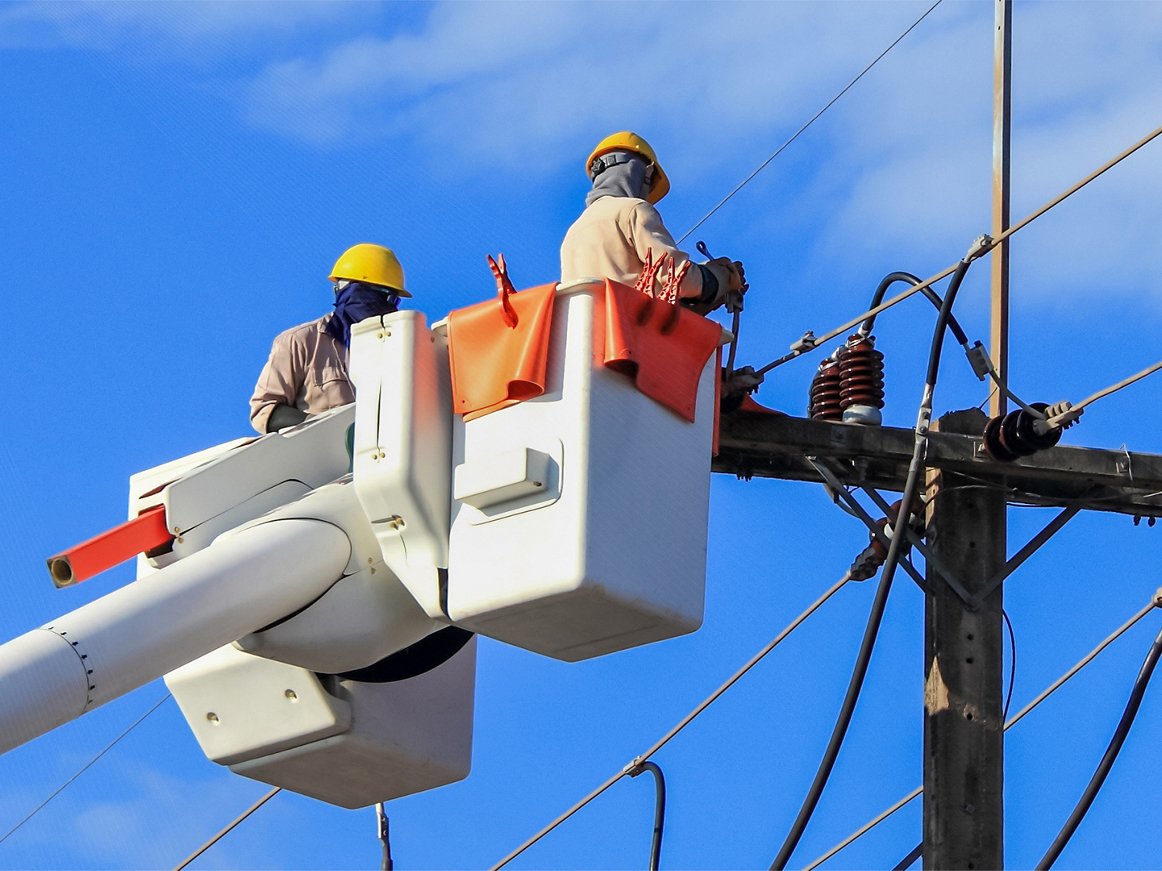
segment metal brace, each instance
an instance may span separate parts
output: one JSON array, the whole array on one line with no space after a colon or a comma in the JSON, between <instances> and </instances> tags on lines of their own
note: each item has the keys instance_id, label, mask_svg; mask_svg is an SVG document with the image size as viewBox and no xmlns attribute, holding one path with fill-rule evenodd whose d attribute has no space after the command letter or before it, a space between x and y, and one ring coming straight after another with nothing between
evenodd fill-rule
<instances>
[{"instance_id":1,"label":"metal brace","mask_svg":"<svg viewBox=\"0 0 1162 871\"><path fill-rule=\"evenodd\" d=\"M914 533L909 526L906 530L909 541L924 558L926 562L966 604L970 610L977 610L972 597L955 576L927 547L919 536ZM873 488L861 487L862 491L869 496L886 515L891 519L891 507L883 497Z\"/></svg>"},{"instance_id":2,"label":"metal brace","mask_svg":"<svg viewBox=\"0 0 1162 871\"><path fill-rule=\"evenodd\" d=\"M870 516L863 507L844 487L835 475L815 457L807 455L807 460L813 465L836 495L846 502L856 517L861 520L873 535L885 546L889 546L890 542L879 527L875 519ZM924 591L928 590L925 580L910 562L901 554L899 564Z\"/></svg>"},{"instance_id":3,"label":"metal brace","mask_svg":"<svg viewBox=\"0 0 1162 871\"><path fill-rule=\"evenodd\" d=\"M972 600L973 610L977 609L992 592L1070 520L1080 512L1082 505L1076 504L1065 508L1015 554L1007 560L1005 564Z\"/></svg>"}]
</instances>

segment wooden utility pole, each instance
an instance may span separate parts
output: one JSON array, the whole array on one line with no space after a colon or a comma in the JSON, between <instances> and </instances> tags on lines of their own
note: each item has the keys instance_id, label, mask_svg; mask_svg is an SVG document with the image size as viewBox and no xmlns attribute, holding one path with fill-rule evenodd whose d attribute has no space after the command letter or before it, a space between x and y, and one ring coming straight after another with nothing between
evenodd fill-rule
<instances>
[{"instance_id":1,"label":"wooden utility pole","mask_svg":"<svg viewBox=\"0 0 1162 871\"><path fill-rule=\"evenodd\" d=\"M997 238L1010 226L1010 139L1011 117L1011 0L994 0L995 12L994 55L992 235ZM991 309L990 354L1000 376L1007 384L1009 373L1009 242L1006 238L991 251ZM1007 398L1001 390L995 389L990 398L990 416L1003 415L1007 409Z\"/></svg>"},{"instance_id":2,"label":"wooden utility pole","mask_svg":"<svg viewBox=\"0 0 1162 871\"><path fill-rule=\"evenodd\" d=\"M924 740L924 867L930 869L993 869L1002 867L1002 581L1078 511L1102 511L1142 517L1162 517L1162 455L1059 446L1006 463L985 452L980 435L986 416L976 410L945 416L929 435L925 454L930 498L927 535L931 556L926 584L926 710ZM722 416L713 471L747 478L765 477L902 491L913 452L915 433L909 428L864 426L741 411ZM1006 502L1016 494L1023 503L1068 506L1006 563L1001 534ZM866 540L861 530L852 536L853 550ZM954 579L966 598L954 591L941 571Z\"/></svg>"},{"instance_id":3,"label":"wooden utility pole","mask_svg":"<svg viewBox=\"0 0 1162 871\"><path fill-rule=\"evenodd\" d=\"M924 869L998 869L1003 867L1003 663L1002 586L998 585L976 609L969 606L930 565L926 577L929 589L925 609L925 666L923 865ZM950 570L970 596L980 595L1006 562L1002 541L1007 497L1001 489L956 486L970 481L950 471L930 470L928 484L927 538L936 562ZM941 432L979 434L987 417L975 409L946 415L937 426Z\"/></svg>"}]
</instances>

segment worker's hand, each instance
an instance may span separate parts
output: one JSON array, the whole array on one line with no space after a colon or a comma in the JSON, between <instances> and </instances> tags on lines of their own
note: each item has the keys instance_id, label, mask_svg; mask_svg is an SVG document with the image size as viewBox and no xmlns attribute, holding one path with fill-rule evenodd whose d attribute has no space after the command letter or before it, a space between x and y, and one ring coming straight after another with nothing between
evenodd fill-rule
<instances>
[{"instance_id":1,"label":"worker's hand","mask_svg":"<svg viewBox=\"0 0 1162 871\"><path fill-rule=\"evenodd\" d=\"M290 427L296 426L306 420L308 416L305 412L295 407L283 404L277 404L268 418L267 433L272 433Z\"/></svg>"},{"instance_id":2,"label":"worker's hand","mask_svg":"<svg viewBox=\"0 0 1162 871\"><path fill-rule=\"evenodd\" d=\"M740 261L733 261L725 257L713 258L710 263L720 268L727 276L725 291L745 293L748 288L745 277L745 271L743 265Z\"/></svg>"},{"instance_id":3,"label":"worker's hand","mask_svg":"<svg viewBox=\"0 0 1162 871\"><path fill-rule=\"evenodd\" d=\"M750 393L756 390L764 381L764 376L760 374L751 366L747 366L734 370L723 382L722 393L727 395L737 393Z\"/></svg>"},{"instance_id":4,"label":"worker's hand","mask_svg":"<svg viewBox=\"0 0 1162 871\"><path fill-rule=\"evenodd\" d=\"M748 394L754 392L763 381L763 375L759 374L751 365L731 371L727 376L727 370L722 369L722 386L720 392L719 411L723 414L730 414L739 409Z\"/></svg>"}]
</instances>

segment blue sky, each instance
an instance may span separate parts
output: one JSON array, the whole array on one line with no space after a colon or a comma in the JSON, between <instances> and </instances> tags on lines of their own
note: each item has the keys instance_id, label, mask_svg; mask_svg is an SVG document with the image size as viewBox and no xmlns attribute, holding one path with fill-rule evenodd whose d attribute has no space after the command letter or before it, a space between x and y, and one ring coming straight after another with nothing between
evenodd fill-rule
<instances>
[{"instance_id":1,"label":"blue sky","mask_svg":"<svg viewBox=\"0 0 1162 871\"><path fill-rule=\"evenodd\" d=\"M434 319L493 292L484 254L504 251L518 287L554 279L559 241L584 202L583 158L603 134L632 127L654 143L674 186L660 209L673 232L682 234L927 7L928 2L684 4L67 3L0 4L0 263L1 363L15 392L0 430L0 548L5 553L0 636L9 638L129 581L127 566L66 592L51 589L43 558L122 519L129 474L247 433L246 402L274 333L325 311L331 262L350 243L380 241L398 251L418 307ZM467 781L389 805L399 868L481 867L494 862L653 742L844 571L867 536L814 485L714 478L706 622L695 635L579 664L563 664L485 640L479 650L474 771ZM992 4L949 0L694 237L746 264L751 285L739 359L764 364L808 328L822 332L860 312L881 276L898 268L928 276L953 262L990 223ZM766 868L813 775L845 687L873 591L853 585L657 756L670 784L664 867ZM1077 399L1159 359L1162 301L1157 275L1162 144L1151 145L1013 239L1013 386L1028 399ZM1014 17L1013 219L1021 217L1159 124L1162 4L1017 2ZM0 868L148 868L174 865L266 790L206 762L170 701L0 848ZM1006 603L1018 636L1014 711L1149 599L1157 585L1162 530L1095 513L1076 519L1007 584ZM1104 748L1162 614L1153 614L1008 736L1006 862L1031 867L1064 821ZM855 721L829 788L792 862L805 864L920 781L923 603L917 588L898 581ZM200 868L361 868L379 863L373 816L281 794L198 862ZM1152 688L1111 778L1057 867L1158 867L1153 746L1162 736L1162 688ZM160 681L0 758L0 829L4 831L165 693ZM653 797L647 778L622 782L523 857L516 867L621 868L647 864ZM933 313L916 300L882 317L876 327L888 364L888 424L912 425ZM1093 407L1067 443L1161 453L1158 382L1146 381ZM919 802L832 860L835 868L890 867L919 840ZM956 353L948 353L937 392L937 412L978 405L985 393ZM759 395L768 405L800 412L815 363L811 358L780 368ZM988 267L979 263L964 283L957 314L972 336L987 337ZM1049 519L1044 509L1010 510L1011 551Z\"/></svg>"}]
</instances>

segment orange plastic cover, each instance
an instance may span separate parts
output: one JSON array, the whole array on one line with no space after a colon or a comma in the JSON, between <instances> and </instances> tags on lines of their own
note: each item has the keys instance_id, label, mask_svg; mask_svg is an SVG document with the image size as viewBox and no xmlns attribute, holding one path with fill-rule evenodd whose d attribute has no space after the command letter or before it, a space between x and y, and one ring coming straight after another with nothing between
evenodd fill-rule
<instances>
[{"instance_id":1,"label":"orange plastic cover","mask_svg":"<svg viewBox=\"0 0 1162 871\"><path fill-rule=\"evenodd\" d=\"M605 365L631 377L640 391L691 422L695 420L695 406L699 379L709 357L720 346L722 331L719 325L680 306L657 300L626 285L607 279L605 299Z\"/></svg>"},{"instance_id":2,"label":"orange plastic cover","mask_svg":"<svg viewBox=\"0 0 1162 871\"><path fill-rule=\"evenodd\" d=\"M556 284L547 284L508 295L505 299L518 318L515 327L506 324L504 303L495 299L452 312L448 318L448 335L454 410L469 420L543 394L545 390L548 351Z\"/></svg>"}]
</instances>

